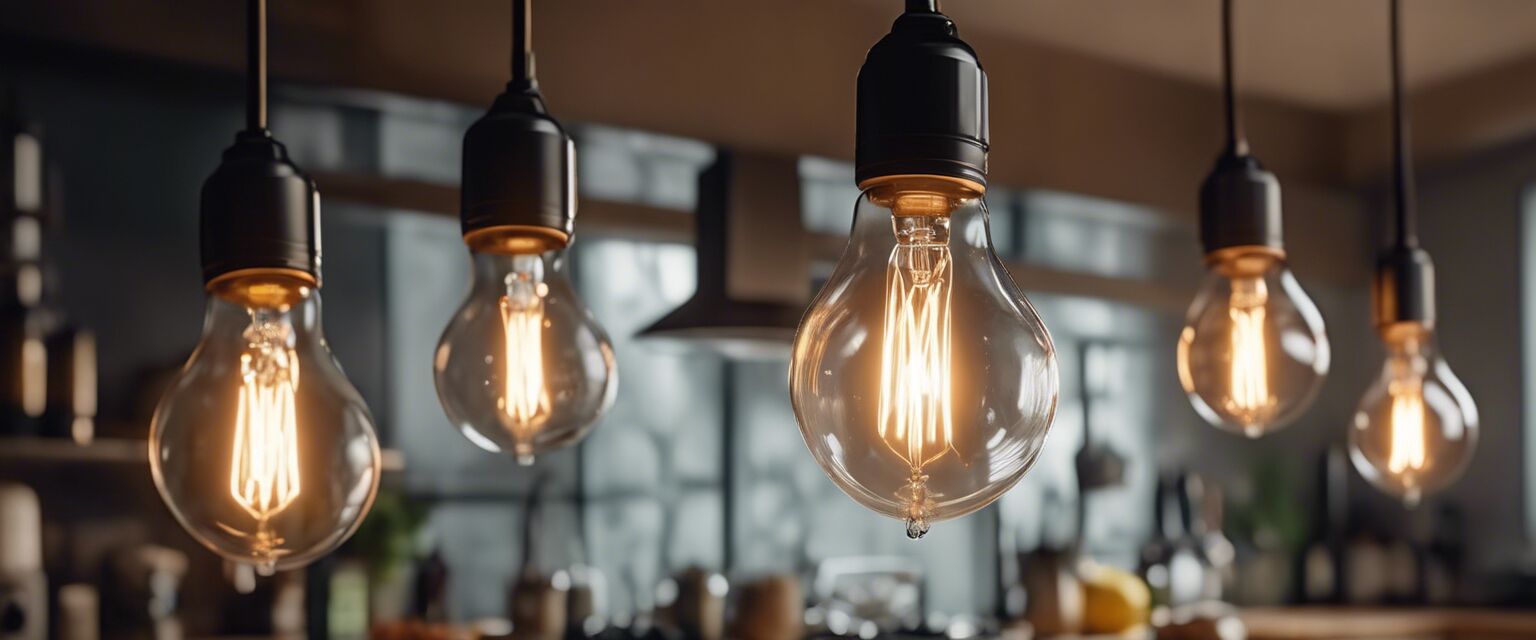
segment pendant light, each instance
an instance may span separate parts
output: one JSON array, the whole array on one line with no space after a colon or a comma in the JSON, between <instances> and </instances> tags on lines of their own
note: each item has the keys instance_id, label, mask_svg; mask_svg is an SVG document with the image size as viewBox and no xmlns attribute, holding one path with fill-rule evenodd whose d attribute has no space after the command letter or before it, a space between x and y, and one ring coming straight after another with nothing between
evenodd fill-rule
<instances>
[{"instance_id":1,"label":"pendant light","mask_svg":"<svg viewBox=\"0 0 1536 640\"><path fill-rule=\"evenodd\" d=\"M1058 402L1057 360L1049 331L993 253L985 204L988 118L986 76L973 49L957 36L955 24L930 0L909 0L889 33L871 49L858 76L856 178L861 189L848 242L841 260L798 326L790 366L790 397L807 447L835 484L864 507L905 522L908 537L922 537L933 522L962 516L987 506L1015 484L1035 462L1053 418Z\"/></svg>"},{"instance_id":2,"label":"pendant light","mask_svg":"<svg viewBox=\"0 0 1536 640\"><path fill-rule=\"evenodd\" d=\"M202 188L201 233L203 277L208 295L201 341L157 407L150 432L149 453L154 483L173 514L197 541L230 561L252 565L261 573L300 567L336 548L354 532L372 505L381 472L379 443L368 408L336 363L321 330L319 200L314 183L289 160L284 146L272 138L266 123L266 0L248 0L247 124Z\"/></svg>"},{"instance_id":3,"label":"pendant light","mask_svg":"<svg viewBox=\"0 0 1536 640\"><path fill-rule=\"evenodd\" d=\"M1226 120L1226 145L1200 190L1200 236L1204 248L1207 273L1190 308L1176 349L1179 379L1195 411L1213 426L1254 438L1289 424L1309 407L1330 367L1330 348L1321 315L1289 269L1283 242L1279 181L1250 154L1238 120L1233 79L1232 0L1222 0L1223 85Z\"/></svg>"},{"instance_id":4,"label":"pendant light","mask_svg":"<svg viewBox=\"0 0 1536 640\"><path fill-rule=\"evenodd\" d=\"M613 403L618 387L611 341L578 296L566 276L566 251L572 239L576 200L574 144L564 128L548 114L535 78L531 39L530 0L512 0L512 78L487 114L470 127L464 138L461 213L463 237L471 253L472 279L466 299L450 320L438 344L433 363L437 393L448 419L467 439L484 449L513 455L520 464L533 464L536 455L579 441Z\"/></svg>"},{"instance_id":5,"label":"pendant light","mask_svg":"<svg viewBox=\"0 0 1536 640\"><path fill-rule=\"evenodd\" d=\"M1374 289L1374 321L1388 353L1379 378L1363 395L1349 431L1350 458L1362 476L1379 489L1413 506L1425 495L1447 487L1461 476L1475 449L1479 425L1477 409L1469 393L1440 356L1435 341L1434 265L1428 253L1419 246L1407 119L1402 86L1400 1L1391 0L1390 9L1394 168L1394 242L1379 254Z\"/></svg>"}]
</instances>

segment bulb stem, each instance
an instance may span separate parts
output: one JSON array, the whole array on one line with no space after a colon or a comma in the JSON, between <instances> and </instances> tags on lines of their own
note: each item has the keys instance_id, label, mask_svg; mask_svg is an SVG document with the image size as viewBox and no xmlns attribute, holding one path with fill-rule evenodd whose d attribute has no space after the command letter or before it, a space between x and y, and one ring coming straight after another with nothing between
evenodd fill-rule
<instances>
[{"instance_id":1,"label":"bulb stem","mask_svg":"<svg viewBox=\"0 0 1536 640\"><path fill-rule=\"evenodd\" d=\"M267 21L267 0L249 0L247 4L247 71L246 76L247 90L246 129L252 133L260 133L265 131L268 123L267 104Z\"/></svg>"},{"instance_id":2,"label":"bulb stem","mask_svg":"<svg viewBox=\"0 0 1536 640\"><path fill-rule=\"evenodd\" d=\"M1391 0L1389 16L1390 21L1392 125L1393 130L1395 218L1395 241L1398 247L1418 247L1414 183L1408 117L1403 91L1401 25L1401 11L1400 0Z\"/></svg>"}]
</instances>

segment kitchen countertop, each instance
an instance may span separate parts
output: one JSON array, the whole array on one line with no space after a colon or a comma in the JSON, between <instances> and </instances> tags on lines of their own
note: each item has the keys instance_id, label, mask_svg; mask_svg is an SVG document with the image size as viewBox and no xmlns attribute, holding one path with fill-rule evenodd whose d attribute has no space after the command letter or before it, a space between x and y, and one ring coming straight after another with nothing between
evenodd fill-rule
<instances>
[{"instance_id":1,"label":"kitchen countertop","mask_svg":"<svg viewBox=\"0 0 1536 640\"><path fill-rule=\"evenodd\" d=\"M1536 639L1536 612L1500 610L1412 608L1286 607L1282 608L1253 608L1240 610L1239 616L1246 626L1250 640L1330 640L1392 638L1479 640Z\"/></svg>"}]
</instances>

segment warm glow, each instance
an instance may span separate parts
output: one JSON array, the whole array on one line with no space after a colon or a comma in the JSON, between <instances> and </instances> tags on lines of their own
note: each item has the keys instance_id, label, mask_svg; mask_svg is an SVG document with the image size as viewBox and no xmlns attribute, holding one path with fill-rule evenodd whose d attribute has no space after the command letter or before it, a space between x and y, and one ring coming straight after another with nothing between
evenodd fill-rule
<instances>
[{"instance_id":1,"label":"warm glow","mask_svg":"<svg viewBox=\"0 0 1536 640\"><path fill-rule=\"evenodd\" d=\"M258 523L253 538L258 561L267 565L276 560L283 541L266 530L267 522L290 506L301 493L296 397L300 373L297 355L291 346L291 330L286 324L264 319L258 315L246 333L249 345L240 358L241 376L230 477L230 496Z\"/></svg>"},{"instance_id":2,"label":"warm glow","mask_svg":"<svg viewBox=\"0 0 1536 640\"><path fill-rule=\"evenodd\" d=\"M902 242L892 252L887 271L887 294L885 303L878 432L887 447L906 462L912 472L907 489L909 504L909 533L926 531L931 500L922 469L951 450L954 434L951 406L951 254L946 244L936 240L933 229L922 229L912 233L911 242Z\"/></svg>"},{"instance_id":3,"label":"warm glow","mask_svg":"<svg viewBox=\"0 0 1536 640\"><path fill-rule=\"evenodd\" d=\"M1263 279L1253 278L1233 279L1233 289L1229 312L1232 322L1230 379L1229 396L1226 400L1226 410L1248 427L1265 423L1272 416L1277 400L1271 395L1268 380L1268 364L1265 335L1267 287Z\"/></svg>"},{"instance_id":4,"label":"warm glow","mask_svg":"<svg viewBox=\"0 0 1536 640\"><path fill-rule=\"evenodd\" d=\"M532 462L533 441L550 414L550 398L545 379L543 349L543 331L547 285L537 281L536 275L518 270L507 277L507 294L500 299L500 307L504 331L504 366L503 395L499 403L517 447L516 455L524 464Z\"/></svg>"},{"instance_id":5,"label":"warm glow","mask_svg":"<svg viewBox=\"0 0 1536 640\"><path fill-rule=\"evenodd\" d=\"M1391 443L1388 464L1389 472L1396 474L1423 469L1426 463L1425 409L1421 382L1416 379L1390 382L1389 391L1391 397L1390 424Z\"/></svg>"}]
</instances>

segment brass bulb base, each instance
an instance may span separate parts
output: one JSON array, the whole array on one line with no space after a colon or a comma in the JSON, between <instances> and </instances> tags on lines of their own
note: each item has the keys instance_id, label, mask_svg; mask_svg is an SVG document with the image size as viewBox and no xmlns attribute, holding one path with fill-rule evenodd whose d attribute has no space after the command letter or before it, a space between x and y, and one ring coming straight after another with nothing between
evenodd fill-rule
<instances>
[{"instance_id":1,"label":"brass bulb base","mask_svg":"<svg viewBox=\"0 0 1536 640\"><path fill-rule=\"evenodd\" d=\"M562 249L568 246L571 240L571 235L564 231L545 226L527 225L502 225L467 231L463 236L466 244L472 252L499 255L534 255Z\"/></svg>"},{"instance_id":2,"label":"brass bulb base","mask_svg":"<svg viewBox=\"0 0 1536 640\"><path fill-rule=\"evenodd\" d=\"M861 182L858 186L868 193L871 201L892 211L894 216L948 216L958 207L966 202L983 197L986 188L984 184L962 178L939 175L895 175L878 177Z\"/></svg>"},{"instance_id":3,"label":"brass bulb base","mask_svg":"<svg viewBox=\"0 0 1536 640\"><path fill-rule=\"evenodd\" d=\"M319 283L313 274L302 270L281 268L251 268L224 273L206 283L205 288L207 292L220 298L250 308L275 309L287 309L308 296L311 290L318 289Z\"/></svg>"}]
</instances>

